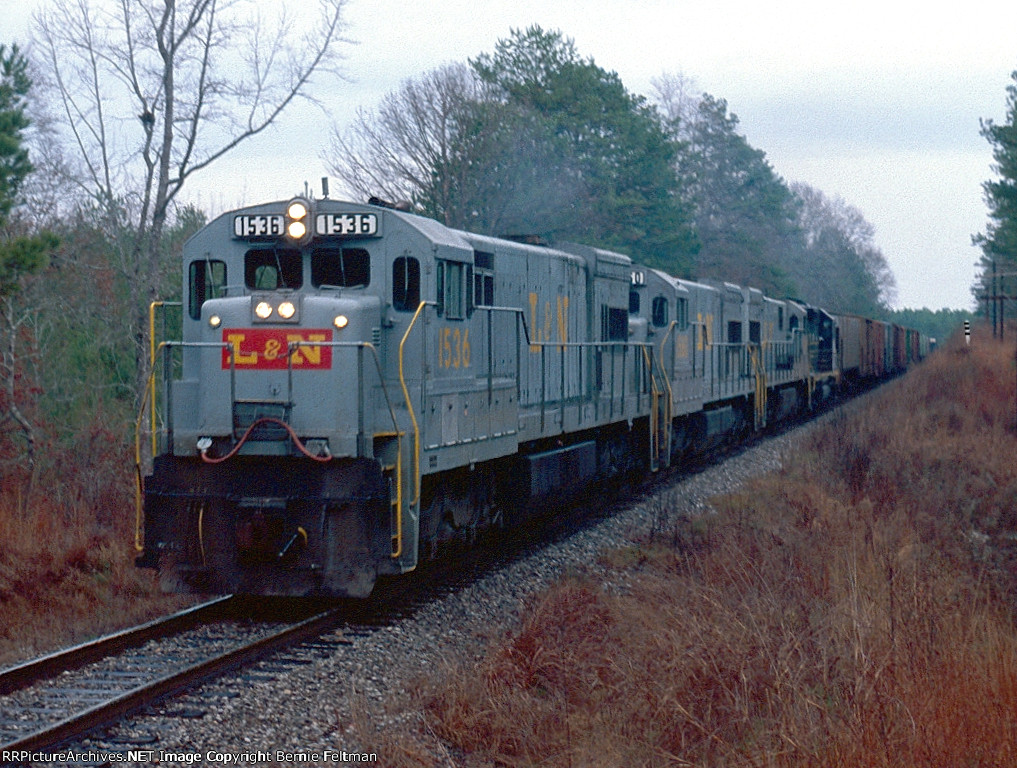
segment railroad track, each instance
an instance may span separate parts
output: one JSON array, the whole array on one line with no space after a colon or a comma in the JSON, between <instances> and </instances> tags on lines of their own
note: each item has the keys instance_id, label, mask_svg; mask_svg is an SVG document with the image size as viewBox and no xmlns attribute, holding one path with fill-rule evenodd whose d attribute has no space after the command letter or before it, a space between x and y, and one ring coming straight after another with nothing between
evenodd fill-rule
<instances>
[{"instance_id":1,"label":"railroad track","mask_svg":"<svg viewBox=\"0 0 1017 768\"><path fill-rule=\"evenodd\" d=\"M302 651L333 654L337 646L353 646L379 629L397 623L431 601L468 584L479 575L526 553L534 540L522 542L514 535L514 541L458 552L459 557L425 564L418 579L382 579L369 600L334 602L329 607L292 600L278 600L275 611L239 598L226 597L108 636L0 671L0 754L44 754L91 738L117 752L124 746L143 749L146 741L127 737L111 742L100 733L139 714L153 713L159 703L186 697L181 695L212 680L226 678L242 669L238 679L264 680L266 672L257 667L285 667L308 662L299 658ZM179 717L200 717L192 705L173 706ZM299 620L283 622L280 613L304 611ZM334 629L338 637L323 637ZM244 617L255 612L257 621Z\"/></svg>"},{"instance_id":2,"label":"railroad track","mask_svg":"<svg viewBox=\"0 0 1017 768\"><path fill-rule=\"evenodd\" d=\"M381 628L400 622L431 601L463 587L482 574L524 555L547 536L564 535L553 526L542 534L514 532L511 540L458 552L459 557L425 564L418 579L382 579L369 600L336 603L306 614L296 621L282 622L278 612L236 607L237 602L254 605L233 597L220 598L179 613L0 671L0 754L49 753L90 740L105 744L107 750L144 749L148 736L106 738L100 733L145 713L154 714L159 702L177 701L209 681L231 677L259 682L292 665L310 663L300 658L301 652L333 654L338 646L354 646ZM187 704L170 705L178 718L199 717L205 715ZM277 605L292 612L299 601L281 599ZM257 622L242 618L252 611L258 614ZM229 648L209 650L215 644L226 644ZM337 637L323 637L335 629ZM232 635L223 643L220 635Z\"/></svg>"},{"instance_id":3,"label":"railroad track","mask_svg":"<svg viewBox=\"0 0 1017 768\"><path fill-rule=\"evenodd\" d=\"M78 740L99 728L121 720L168 697L255 662L279 650L316 637L343 622L338 607L313 612L305 609L296 620L263 622L238 621L234 613L236 600L221 598L161 619L0 671L0 754L41 753Z\"/></svg>"}]
</instances>

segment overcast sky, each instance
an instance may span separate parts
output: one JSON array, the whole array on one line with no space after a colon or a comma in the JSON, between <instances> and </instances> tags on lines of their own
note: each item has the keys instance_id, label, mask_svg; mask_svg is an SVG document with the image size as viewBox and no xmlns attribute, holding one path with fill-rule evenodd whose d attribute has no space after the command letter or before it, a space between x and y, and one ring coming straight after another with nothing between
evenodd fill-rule
<instances>
[{"instance_id":1,"label":"overcast sky","mask_svg":"<svg viewBox=\"0 0 1017 768\"><path fill-rule=\"evenodd\" d=\"M802 181L858 208L876 229L876 240L898 279L898 307L968 308L978 252L970 243L971 235L984 229L987 217L980 184L991 176L991 148L979 133L979 118L1005 119L1005 90L1017 62L1017 3L979 0L955 4L860 0L851 3L745 0L347 0L347 36L357 43L346 48L348 82L338 88L330 107L336 124L348 125L358 105L370 108L403 81L451 61L462 61L490 50L513 29L537 24L573 38L580 54L619 74L629 91L649 95L651 79L666 72L692 77L698 89L727 100L750 144L764 151L777 173L789 181ZM284 117L271 133L251 141L206 174L189 182L189 199L214 210L289 196L309 185L317 193L324 170L319 154L327 143L329 122L317 112L300 111ZM0 42L25 38L24 9L46 0L0 0L4 20Z\"/></svg>"}]
</instances>

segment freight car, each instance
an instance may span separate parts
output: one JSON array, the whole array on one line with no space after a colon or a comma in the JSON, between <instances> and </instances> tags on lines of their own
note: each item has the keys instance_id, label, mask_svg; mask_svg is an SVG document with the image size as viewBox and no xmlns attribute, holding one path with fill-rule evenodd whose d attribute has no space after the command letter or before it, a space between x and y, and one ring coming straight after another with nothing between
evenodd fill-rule
<instances>
[{"instance_id":1,"label":"freight car","mask_svg":"<svg viewBox=\"0 0 1017 768\"><path fill-rule=\"evenodd\" d=\"M160 568L169 589L257 594L366 596L379 575L405 573L441 541L514 521L586 484L652 471L815 406L833 395L842 377L837 317L819 308L727 283L685 281L634 263L628 256L584 245L493 238L453 229L387 205L359 204L307 197L244 208L218 217L184 246L180 340L154 343L150 408L139 422L138 565ZM139 435L151 430L152 472L143 478ZM890 372L889 365L870 367L875 377Z\"/></svg>"},{"instance_id":2,"label":"freight car","mask_svg":"<svg viewBox=\"0 0 1017 768\"><path fill-rule=\"evenodd\" d=\"M842 374L845 386L861 386L883 378L891 371L887 350L888 324L881 321L854 315L835 315L838 327L842 354Z\"/></svg>"}]
</instances>

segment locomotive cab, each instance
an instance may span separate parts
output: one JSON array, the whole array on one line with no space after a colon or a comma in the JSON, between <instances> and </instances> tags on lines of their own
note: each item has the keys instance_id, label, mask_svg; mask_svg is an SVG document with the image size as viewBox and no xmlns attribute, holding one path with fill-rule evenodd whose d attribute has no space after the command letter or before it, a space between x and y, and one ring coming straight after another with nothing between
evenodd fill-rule
<instances>
[{"instance_id":1,"label":"locomotive cab","mask_svg":"<svg viewBox=\"0 0 1017 768\"><path fill-rule=\"evenodd\" d=\"M375 207L298 199L289 203L258 206L222 216L195 235L184 248L182 341L165 344L158 365L163 422L153 445L153 469L144 486L145 545L141 565L156 565L180 581L169 588L271 594L367 595L379 573L403 571L415 563L415 548L403 546L403 523L392 499L404 490L404 477L397 476L406 452L400 441L405 421L388 390L387 330L395 326L394 314L418 309L421 273L411 242L392 260L382 235L386 211Z\"/></svg>"},{"instance_id":2,"label":"locomotive cab","mask_svg":"<svg viewBox=\"0 0 1017 768\"><path fill-rule=\"evenodd\" d=\"M805 314L805 328L809 341L809 352L810 372L809 376L810 402L814 405L827 401L831 398L839 385L841 366L839 347L840 343L839 327L835 317L823 309L802 303L801 308Z\"/></svg>"}]
</instances>

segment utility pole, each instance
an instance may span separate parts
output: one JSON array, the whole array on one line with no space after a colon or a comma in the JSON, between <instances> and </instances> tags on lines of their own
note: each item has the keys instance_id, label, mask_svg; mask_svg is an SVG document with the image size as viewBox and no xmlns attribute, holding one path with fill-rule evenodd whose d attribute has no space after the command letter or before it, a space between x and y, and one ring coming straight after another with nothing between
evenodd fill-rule
<instances>
[{"instance_id":1,"label":"utility pole","mask_svg":"<svg viewBox=\"0 0 1017 768\"><path fill-rule=\"evenodd\" d=\"M997 310L998 306L997 291L996 263L994 258L992 261L992 281L991 298L990 298L992 309L993 331L993 338L997 338Z\"/></svg>"}]
</instances>

